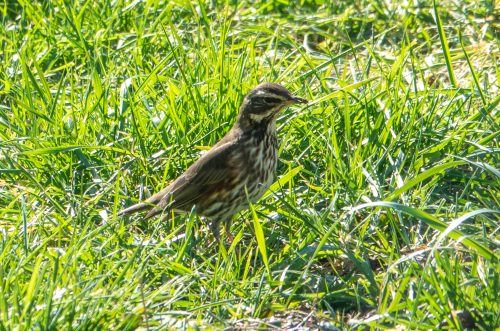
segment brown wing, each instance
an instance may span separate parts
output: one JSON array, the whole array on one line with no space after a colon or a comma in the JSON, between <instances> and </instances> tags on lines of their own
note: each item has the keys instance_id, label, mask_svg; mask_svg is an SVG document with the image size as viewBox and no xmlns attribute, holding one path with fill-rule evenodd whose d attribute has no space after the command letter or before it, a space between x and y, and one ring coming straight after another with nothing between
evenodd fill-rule
<instances>
[{"instance_id":1,"label":"brown wing","mask_svg":"<svg viewBox=\"0 0 500 331\"><path fill-rule=\"evenodd\" d=\"M219 187L226 181L230 180L235 173L234 169L236 168L238 161L234 158L236 145L232 143L227 143L211 150L197 161L170 185L166 188L146 201L149 206L156 205L146 216L146 219L154 216L162 212L165 208L169 208L186 211L190 211L192 207L201 201L210 193Z\"/></svg>"}]
</instances>

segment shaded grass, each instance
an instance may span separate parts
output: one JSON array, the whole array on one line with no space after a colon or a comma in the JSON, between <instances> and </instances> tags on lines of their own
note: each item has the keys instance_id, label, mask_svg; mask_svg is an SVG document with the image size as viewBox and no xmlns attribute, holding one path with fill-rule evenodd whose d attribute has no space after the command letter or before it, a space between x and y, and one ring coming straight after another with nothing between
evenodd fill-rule
<instances>
[{"instance_id":1,"label":"shaded grass","mask_svg":"<svg viewBox=\"0 0 500 331\"><path fill-rule=\"evenodd\" d=\"M499 203L497 31L492 21L493 3L421 3L406 7L390 2L363 1L334 4L264 2L221 5L199 2L65 3L58 1L5 5L2 10L0 90L0 219L2 230L0 245L0 323L5 329L60 328L115 329L247 326L315 327L329 325L351 329L407 327L411 329L432 329L444 321L455 328L462 326L450 313L470 310L480 330L498 326L498 207ZM237 236L233 245L219 245L211 241L205 224L195 215L145 223L139 217L128 220L116 218L116 210L155 192L178 175L227 131L244 94L262 80L278 82L313 102L305 108L288 110L279 117L280 161L278 179L264 199L236 219L231 230Z\"/></svg>"}]
</instances>

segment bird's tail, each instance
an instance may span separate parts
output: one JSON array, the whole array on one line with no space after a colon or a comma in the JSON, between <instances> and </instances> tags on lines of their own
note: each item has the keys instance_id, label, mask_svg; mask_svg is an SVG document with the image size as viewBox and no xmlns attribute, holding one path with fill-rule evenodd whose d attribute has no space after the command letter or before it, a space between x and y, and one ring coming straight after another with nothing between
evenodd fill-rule
<instances>
[{"instance_id":1,"label":"bird's tail","mask_svg":"<svg viewBox=\"0 0 500 331\"><path fill-rule=\"evenodd\" d=\"M138 212L150 209L152 210L146 215L145 219L151 218L151 217L156 215L162 212L165 207L166 207L168 200L162 198L170 192L170 186L155 194L149 198L145 201L131 206L125 209L118 211L117 216L121 216ZM163 199L165 201L162 203Z\"/></svg>"},{"instance_id":2,"label":"bird's tail","mask_svg":"<svg viewBox=\"0 0 500 331\"><path fill-rule=\"evenodd\" d=\"M125 209L118 211L117 216L121 216L138 212L148 209L152 207L150 203L140 203L133 205Z\"/></svg>"}]
</instances>

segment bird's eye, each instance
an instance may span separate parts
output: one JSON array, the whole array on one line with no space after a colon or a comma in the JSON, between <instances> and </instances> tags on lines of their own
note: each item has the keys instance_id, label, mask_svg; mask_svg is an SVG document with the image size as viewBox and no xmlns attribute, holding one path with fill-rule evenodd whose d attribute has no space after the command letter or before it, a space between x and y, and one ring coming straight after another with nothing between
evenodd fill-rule
<instances>
[{"instance_id":1,"label":"bird's eye","mask_svg":"<svg viewBox=\"0 0 500 331\"><path fill-rule=\"evenodd\" d=\"M276 104L280 102L280 100L276 98L268 97L264 97L263 99L265 103L270 104Z\"/></svg>"}]
</instances>

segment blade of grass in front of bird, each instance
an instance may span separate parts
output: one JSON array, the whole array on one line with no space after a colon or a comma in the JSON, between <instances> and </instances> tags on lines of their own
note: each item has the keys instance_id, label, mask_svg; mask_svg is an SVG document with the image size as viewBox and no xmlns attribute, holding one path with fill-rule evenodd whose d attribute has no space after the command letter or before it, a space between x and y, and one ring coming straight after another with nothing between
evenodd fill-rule
<instances>
[{"instance_id":1,"label":"blade of grass in front of bird","mask_svg":"<svg viewBox=\"0 0 500 331\"><path fill-rule=\"evenodd\" d=\"M304 168L303 165L300 165L288 171L288 172L279 178L280 179L271 185L271 186L262 197L262 200L269 196L274 192L275 192L281 188L286 184L289 182Z\"/></svg>"},{"instance_id":2,"label":"blade of grass in front of bird","mask_svg":"<svg viewBox=\"0 0 500 331\"><path fill-rule=\"evenodd\" d=\"M252 216L253 225L255 233L255 235L258 247L260 253L267 271L268 276L269 280L271 275L270 271L266 245L264 234L263 230L258 217L252 204L250 204L250 208Z\"/></svg>"}]
</instances>

